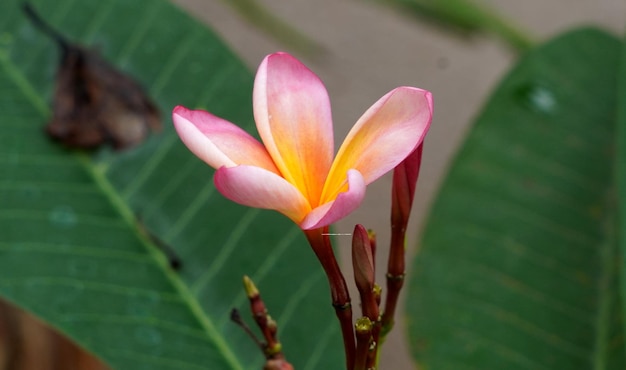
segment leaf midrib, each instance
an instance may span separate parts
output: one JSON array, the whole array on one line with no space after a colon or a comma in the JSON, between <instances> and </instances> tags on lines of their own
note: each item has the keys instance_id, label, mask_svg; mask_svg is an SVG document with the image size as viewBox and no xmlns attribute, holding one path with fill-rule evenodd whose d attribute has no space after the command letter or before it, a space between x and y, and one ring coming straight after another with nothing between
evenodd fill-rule
<instances>
[{"instance_id":1,"label":"leaf midrib","mask_svg":"<svg viewBox=\"0 0 626 370\"><path fill-rule=\"evenodd\" d=\"M96 186L123 220L127 227L132 231L169 282L180 295L182 301L186 303L191 312L207 335L213 342L226 361L232 369L243 370L244 368L226 342L225 338L219 334L213 322L204 311L191 292L177 274L171 270L167 258L136 228L136 220L133 212L103 173L93 164L88 155L82 152L74 152L71 156L76 160L91 178ZM12 64L6 53L0 51L0 65L10 79L25 98L43 118L49 116L50 112L46 104L36 90L16 66Z\"/></svg>"}]
</instances>

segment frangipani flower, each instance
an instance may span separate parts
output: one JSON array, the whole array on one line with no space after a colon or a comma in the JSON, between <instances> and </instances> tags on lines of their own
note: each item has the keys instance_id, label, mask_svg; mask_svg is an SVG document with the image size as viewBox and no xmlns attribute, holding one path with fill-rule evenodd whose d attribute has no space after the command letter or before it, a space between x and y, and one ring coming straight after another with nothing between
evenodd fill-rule
<instances>
[{"instance_id":1,"label":"frangipani flower","mask_svg":"<svg viewBox=\"0 0 626 370\"><path fill-rule=\"evenodd\" d=\"M364 113L349 133L335 157L330 103L326 89L318 77L298 60L286 53L275 53L266 57L259 67L254 84L253 97L254 116L262 143L234 124L206 112L178 106L172 111L175 127L183 143L198 157L217 170L214 179L216 187L226 198L247 206L277 210L287 216L305 230L324 227L346 216L359 206L365 194L365 187L400 163L421 144L430 124L432 115L432 97L428 91L410 87L399 87L386 94Z\"/></svg>"}]
</instances>

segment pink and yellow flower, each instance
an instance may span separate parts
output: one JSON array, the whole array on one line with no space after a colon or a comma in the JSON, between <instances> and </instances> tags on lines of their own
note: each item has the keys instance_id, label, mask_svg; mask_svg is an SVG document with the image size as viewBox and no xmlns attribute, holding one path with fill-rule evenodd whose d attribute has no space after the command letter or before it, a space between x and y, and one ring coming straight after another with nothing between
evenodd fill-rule
<instances>
[{"instance_id":1,"label":"pink and yellow flower","mask_svg":"<svg viewBox=\"0 0 626 370\"><path fill-rule=\"evenodd\" d=\"M204 111L192 110L179 106L174 109L173 116L175 127L182 141L195 155L217 170L214 179L216 187L226 198L247 206L276 210L284 214L305 230L324 227L346 216L359 206L364 196L366 186L399 164L421 144L431 122L433 106L431 94L427 91L411 87L399 87L386 94L365 112L349 133L335 156L331 112L328 94L321 80L298 60L286 53L276 53L265 57L258 70L253 89L253 108L255 121L262 143L234 124Z\"/></svg>"}]
</instances>

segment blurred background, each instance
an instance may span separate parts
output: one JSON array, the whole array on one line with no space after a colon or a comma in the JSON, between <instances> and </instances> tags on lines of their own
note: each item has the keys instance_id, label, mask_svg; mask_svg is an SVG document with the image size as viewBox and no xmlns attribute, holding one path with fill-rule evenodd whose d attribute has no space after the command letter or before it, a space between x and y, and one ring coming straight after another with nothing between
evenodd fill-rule
<instances>
[{"instance_id":1,"label":"blurred background","mask_svg":"<svg viewBox=\"0 0 626 370\"><path fill-rule=\"evenodd\" d=\"M426 142L408 247L409 258L415 257L421 227L447 167L473 119L478 113L496 84L528 46L540 43L570 28L581 26L599 27L615 34L623 34L626 21L626 2L619 0L486 1L474 0L489 16L475 18L479 24L447 23L416 15L414 8L391 6L397 1L351 0L259 0L255 2L248 0L173 0L176 4L211 27L253 71L265 55L280 50L288 51L306 63L325 82L331 98L337 145L364 111L383 94L400 85L409 85L431 90L435 98L435 118ZM25 330L13 337L0 336L0 357L15 356L10 369L68 369L63 357L86 358L74 363L80 369L94 369L100 366L26 316L0 306L6 320L0 323L0 332L9 333L11 323L20 322ZM389 238L390 177L386 177L369 187L365 203L355 214L338 224L336 233L350 233L355 223L361 223L377 232L379 242L378 283L384 282L385 246ZM382 361L385 369L409 369L413 367L407 350L401 315L398 324L385 346ZM463 3L455 0L438 1L414 0L414 3L437 3L444 8L460 10ZM349 261L349 237L338 236L343 261ZM19 346L27 336L29 346ZM352 274L346 262L346 275ZM481 32L480 21L486 29Z\"/></svg>"}]
</instances>

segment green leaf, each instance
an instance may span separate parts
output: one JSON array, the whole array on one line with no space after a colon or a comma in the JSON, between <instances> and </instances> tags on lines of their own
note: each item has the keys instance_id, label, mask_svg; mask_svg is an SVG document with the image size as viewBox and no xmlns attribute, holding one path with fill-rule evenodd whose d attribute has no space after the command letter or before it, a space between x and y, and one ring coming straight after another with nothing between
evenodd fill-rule
<instances>
[{"instance_id":1,"label":"green leaf","mask_svg":"<svg viewBox=\"0 0 626 370\"><path fill-rule=\"evenodd\" d=\"M211 169L188 152L174 133L169 115L175 104L205 108L254 132L251 109L252 74L212 33L164 0L81 0L37 1L33 6L56 28L74 40L97 47L105 58L142 82L162 110L165 129L138 148L120 153L103 149L91 156L64 149L46 139L42 129L50 114L49 105L58 55L55 45L29 23L21 13L19 0L0 1L0 174L0 295L45 320L117 369L261 369L264 356L251 340L228 319L231 308L239 308L244 316L249 312L240 278L246 273L256 282L273 317L277 320L287 358L299 369L331 368L343 362L339 331L329 299L326 279L300 230L280 214L237 206L221 197L213 187ZM136 219L175 250L185 264L180 272L172 271L164 254L141 232Z\"/></svg>"},{"instance_id":2,"label":"green leaf","mask_svg":"<svg viewBox=\"0 0 626 370\"><path fill-rule=\"evenodd\" d=\"M534 44L530 36L522 30L515 26L513 21L504 18L483 2L479 4L471 0L448 0L444 1L434 0L378 0L380 3L398 7L407 11L409 15L413 15L420 21L427 19L445 27L449 30L458 31L464 36L474 32L481 32L495 35L508 44L511 48L520 52L528 50Z\"/></svg>"},{"instance_id":3,"label":"green leaf","mask_svg":"<svg viewBox=\"0 0 626 370\"><path fill-rule=\"evenodd\" d=\"M410 281L408 306L412 354L424 369L547 369L622 369L626 367L620 274L621 254L617 246L618 236L614 170L617 100L616 91L621 42L614 37L597 30L585 29L566 34L533 51L523 58L494 93L457 156L432 210Z\"/></svg>"}]
</instances>

